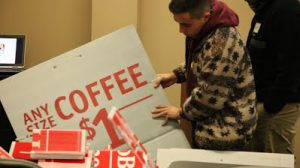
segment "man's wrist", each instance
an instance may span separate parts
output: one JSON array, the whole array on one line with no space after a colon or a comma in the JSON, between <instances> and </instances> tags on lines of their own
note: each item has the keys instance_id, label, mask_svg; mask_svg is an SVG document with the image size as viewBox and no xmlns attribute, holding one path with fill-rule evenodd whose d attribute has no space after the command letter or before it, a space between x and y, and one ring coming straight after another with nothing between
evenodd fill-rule
<instances>
[{"instance_id":1,"label":"man's wrist","mask_svg":"<svg viewBox=\"0 0 300 168\"><path fill-rule=\"evenodd\" d=\"M172 79L173 83L177 83L177 79L178 81L176 73L172 72Z\"/></svg>"},{"instance_id":2,"label":"man's wrist","mask_svg":"<svg viewBox=\"0 0 300 168\"><path fill-rule=\"evenodd\" d=\"M185 77L183 73L184 72L180 72L182 71L178 68L176 69L175 70L174 68L173 73L175 77L175 83L183 83L185 81Z\"/></svg>"},{"instance_id":3,"label":"man's wrist","mask_svg":"<svg viewBox=\"0 0 300 168\"><path fill-rule=\"evenodd\" d=\"M183 112L182 108L179 108L178 115L177 119L182 119L183 117Z\"/></svg>"}]
</instances>

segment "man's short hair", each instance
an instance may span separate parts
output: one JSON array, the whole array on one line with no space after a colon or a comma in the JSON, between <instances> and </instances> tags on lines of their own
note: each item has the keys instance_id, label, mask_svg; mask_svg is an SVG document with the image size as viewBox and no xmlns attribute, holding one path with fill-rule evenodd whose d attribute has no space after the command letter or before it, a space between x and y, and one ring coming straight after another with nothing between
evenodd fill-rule
<instances>
[{"instance_id":1,"label":"man's short hair","mask_svg":"<svg viewBox=\"0 0 300 168\"><path fill-rule=\"evenodd\" d=\"M169 10L174 14L178 14L187 12L191 14L191 16L195 18L199 18L203 16L204 12L211 9L212 0L171 0L171 2L169 4Z\"/></svg>"}]
</instances>

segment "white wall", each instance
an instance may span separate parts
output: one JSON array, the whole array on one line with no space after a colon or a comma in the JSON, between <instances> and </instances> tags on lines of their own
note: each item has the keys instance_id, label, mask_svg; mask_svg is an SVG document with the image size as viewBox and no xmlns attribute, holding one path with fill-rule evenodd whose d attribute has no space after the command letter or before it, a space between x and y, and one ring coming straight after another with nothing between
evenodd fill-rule
<instances>
[{"instance_id":1,"label":"white wall","mask_svg":"<svg viewBox=\"0 0 300 168\"><path fill-rule=\"evenodd\" d=\"M126 1L120 0L92 0L92 23L91 32L92 39L94 39L102 36L120 28L127 25L133 25L137 28L138 20L138 0L124 0Z\"/></svg>"}]
</instances>

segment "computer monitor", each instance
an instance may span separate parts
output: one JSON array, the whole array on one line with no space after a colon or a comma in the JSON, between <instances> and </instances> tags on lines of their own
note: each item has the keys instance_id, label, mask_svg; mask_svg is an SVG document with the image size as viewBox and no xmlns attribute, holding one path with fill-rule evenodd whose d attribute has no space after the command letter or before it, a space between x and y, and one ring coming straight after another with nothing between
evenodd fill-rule
<instances>
[{"instance_id":1,"label":"computer monitor","mask_svg":"<svg viewBox=\"0 0 300 168\"><path fill-rule=\"evenodd\" d=\"M10 68L15 69L22 68L24 67L25 55L25 35L0 35L0 69L7 68L5 69Z\"/></svg>"}]
</instances>

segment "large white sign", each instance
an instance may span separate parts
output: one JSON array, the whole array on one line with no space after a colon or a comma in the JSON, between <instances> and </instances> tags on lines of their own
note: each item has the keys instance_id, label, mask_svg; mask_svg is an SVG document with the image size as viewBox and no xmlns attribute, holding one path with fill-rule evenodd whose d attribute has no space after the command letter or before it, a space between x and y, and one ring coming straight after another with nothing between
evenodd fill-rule
<instances>
[{"instance_id":1,"label":"large white sign","mask_svg":"<svg viewBox=\"0 0 300 168\"><path fill-rule=\"evenodd\" d=\"M112 148L118 148L124 146L125 142L115 131L112 125L107 118L108 112L112 106L116 106L120 111L126 120L127 124L131 127L143 143L146 143L153 148L170 146L183 147L188 147L187 141L176 123L163 127L161 125L162 120L153 120L150 112L156 105L169 103L161 88L155 90L150 81L155 78L155 73L146 54L134 28L129 26L52 59L4 80L0 82L0 98L18 139L24 139L28 138L34 128L73 129L85 129L87 132L87 138L91 143L91 147L95 149L100 149L110 144ZM161 147L156 138L161 136L166 140L170 140L169 144L165 141ZM178 133L173 136L177 138L176 143L170 137L162 135L171 135L175 129ZM152 139L154 143L149 143Z\"/></svg>"}]
</instances>

